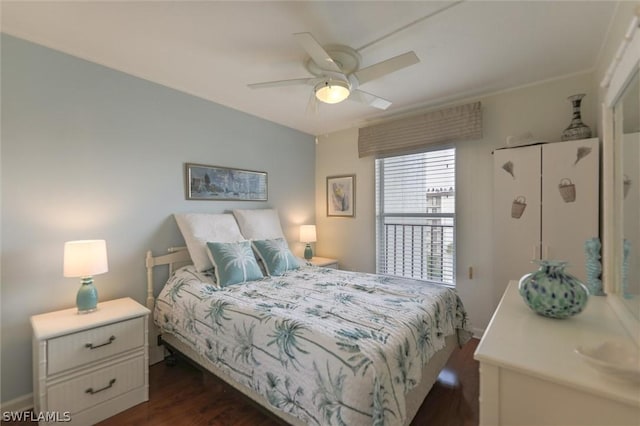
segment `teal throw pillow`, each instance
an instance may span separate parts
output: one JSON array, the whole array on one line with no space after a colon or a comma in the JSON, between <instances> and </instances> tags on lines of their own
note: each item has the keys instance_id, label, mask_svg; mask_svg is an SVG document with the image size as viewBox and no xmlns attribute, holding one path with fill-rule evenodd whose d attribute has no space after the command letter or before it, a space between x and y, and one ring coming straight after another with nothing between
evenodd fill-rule
<instances>
[{"instance_id":1,"label":"teal throw pillow","mask_svg":"<svg viewBox=\"0 0 640 426\"><path fill-rule=\"evenodd\" d=\"M208 251L213 264L218 286L223 287L233 284L262 279L263 275L255 257L249 241L240 241L231 243L207 242Z\"/></svg>"},{"instance_id":2,"label":"teal throw pillow","mask_svg":"<svg viewBox=\"0 0 640 426\"><path fill-rule=\"evenodd\" d=\"M300 266L298 260L291 252L286 241L281 238L266 240L256 240L252 242L254 248L264 265L268 275L275 276L283 275L287 271L298 269Z\"/></svg>"}]
</instances>

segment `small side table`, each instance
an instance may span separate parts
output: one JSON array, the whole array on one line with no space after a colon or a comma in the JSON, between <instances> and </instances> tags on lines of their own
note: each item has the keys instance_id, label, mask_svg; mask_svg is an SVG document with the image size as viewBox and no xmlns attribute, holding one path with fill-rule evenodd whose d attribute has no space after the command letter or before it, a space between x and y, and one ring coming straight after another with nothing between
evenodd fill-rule
<instances>
[{"instance_id":1,"label":"small side table","mask_svg":"<svg viewBox=\"0 0 640 426\"><path fill-rule=\"evenodd\" d=\"M338 260L336 259L313 256L312 259L308 260L310 263L316 266L330 268L335 269L339 269L338 264Z\"/></svg>"},{"instance_id":2,"label":"small side table","mask_svg":"<svg viewBox=\"0 0 640 426\"><path fill-rule=\"evenodd\" d=\"M34 413L55 413L70 420L70 424L84 425L93 424L133 406L148 400L148 309L130 298L124 298L99 303L97 311L79 316L74 308L32 316L31 321L33 332L33 349ZM50 424L45 420L39 424Z\"/></svg>"}]
</instances>

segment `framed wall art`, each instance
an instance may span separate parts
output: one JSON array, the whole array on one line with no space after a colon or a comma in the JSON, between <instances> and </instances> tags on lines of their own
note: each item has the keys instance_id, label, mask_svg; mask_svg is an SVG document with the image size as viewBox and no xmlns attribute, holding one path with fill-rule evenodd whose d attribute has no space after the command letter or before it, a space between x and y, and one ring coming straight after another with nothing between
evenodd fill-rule
<instances>
[{"instance_id":1,"label":"framed wall art","mask_svg":"<svg viewBox=\"0 0 640 426\"><path fill-rule=\"evenodd\" d=\"M327 216L342 217L355 217L355 195L356 175L343 175L341 176L333 176L327 177Z\"/></svg>"},{"instance_id":2,"label":"framed wall art","mask_svg":"<svg viewBox=\"0 0 640 426\"><path fill-rule=\"evenodd\" d=\"M267 173L263 172L190 163L185 163L185 187L187 200L221 200L254 201L267 201L268 195Z\"/></svg>"}]
</instances>

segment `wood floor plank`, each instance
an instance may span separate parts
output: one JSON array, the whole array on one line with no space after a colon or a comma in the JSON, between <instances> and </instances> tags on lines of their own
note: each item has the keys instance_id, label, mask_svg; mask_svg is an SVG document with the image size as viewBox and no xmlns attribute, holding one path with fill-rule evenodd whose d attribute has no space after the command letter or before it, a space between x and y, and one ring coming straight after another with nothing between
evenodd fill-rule
<instances>
[{"instance_id":1,"label":"wood floor plank","mask_svg":"<svg viewBox=\"0 0 640 426\"><path fill-rule=\"evenodd\" d=\"M433 425L442 426L477 426L479 421L479 363L473 359L473 355L479 342L478 338L472 340L454 352L420 408L411 426Z\"/></svg>"}]
</instances>

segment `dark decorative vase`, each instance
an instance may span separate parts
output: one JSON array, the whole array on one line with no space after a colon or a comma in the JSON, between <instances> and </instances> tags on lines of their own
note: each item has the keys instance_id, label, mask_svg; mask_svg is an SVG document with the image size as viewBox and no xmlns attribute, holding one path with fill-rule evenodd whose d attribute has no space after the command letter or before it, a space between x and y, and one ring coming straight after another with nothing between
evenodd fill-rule
<instances>
[{"instance_id":1,"label":"dark decorative vase","mask_svg":"<svg viewBox=\"0 0 640 426\"><path fill-rule=\"evenodd\" d=\"M522 277L519 282L519 291L524 300L531 309L541 315L552 318L564 319L580 313L586 305L589 294L588 289L576 278L564 271L567 262L543 260L539 260L539 270Z\"/></svg>"},{"instance_id":2,"label":"dark decorative vase","mask_svg":"<svg viewBox=\"0 0 640 426\"><path fill-rule=\"evenodd\" d=\"M562 133L561 141L585 139L592 137L592 130L581 121L581 102L585 95L586 94L575 94L567 98L572 103L573 111L573 116L570 124Z\"/></svg>"}]
</instances>

